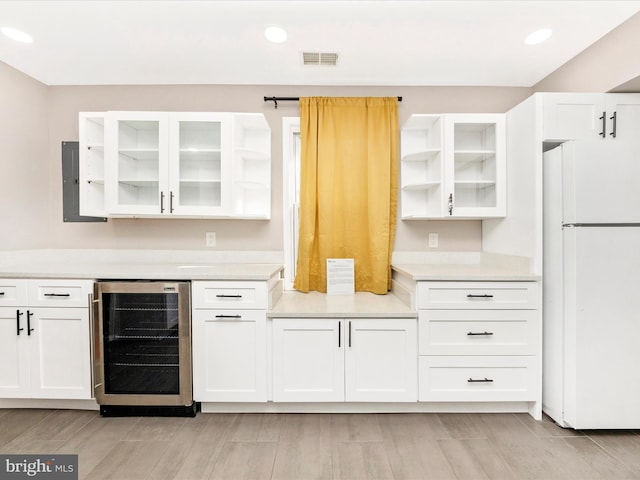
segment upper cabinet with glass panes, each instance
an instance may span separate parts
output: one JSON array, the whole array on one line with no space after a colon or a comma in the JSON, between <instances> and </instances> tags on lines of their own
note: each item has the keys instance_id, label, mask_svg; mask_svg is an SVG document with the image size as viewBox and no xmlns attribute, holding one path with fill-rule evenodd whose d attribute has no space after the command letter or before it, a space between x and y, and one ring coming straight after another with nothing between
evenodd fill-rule
<instances>
[{"instance_id":1,"label":"upper cabinet with glass panes","mask_svg":"<svg viewBox=\"0 0 640 480\"><path fill-rule=\"evenodd\" d=\"M154 217L245 218L270 219L270 130L262 114L248 114L192 112L107 112L103 113L80 113L80 206L82 214L118 217ZM95 147L100 142L94 139L101 134L104 153Z\"/></svg>"},{"instance_id":2,"label":"upper cabinet with glass panes","mask_svg":"<svg viewBox=\"0 0 640 480\"><path fill-rule=\"evenodd\" d=\"M505 117L501 114L446 114L442 115L412 115L402 129L401 136L401 210L403 219L456 218L487 218L504 217L506 213L506 158Z\"/></svg>"}]
</instances>

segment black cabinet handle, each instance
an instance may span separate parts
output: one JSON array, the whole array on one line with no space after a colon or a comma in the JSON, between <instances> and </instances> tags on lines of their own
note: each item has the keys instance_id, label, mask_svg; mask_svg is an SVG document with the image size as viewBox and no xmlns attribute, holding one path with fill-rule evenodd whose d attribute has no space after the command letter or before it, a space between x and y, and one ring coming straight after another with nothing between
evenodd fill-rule
<instances>
[{"instance_id":1,"label":"black cabinet handle","mask_svg":"<svg viewBox=\"0 0 640 480\"><path fill-rule=\"evenodd\" d=\"M242 298L242 295L233 295L221 294L217 294L216 297L219 298Z\"/></svg>"},{"instance_id":2,"label":"black cabinet handle","mask_svg":"<svg viewBox=\"0 0 640 480\"><path fill-rule=\"evenodd\" d=\"M486 332L488 331L480 332L471 332L471 331L466 334L469 336L492 336L493 334L493 332Z\"/></svg>"},{"instance_id":3,"label":"black cabinet handle","mask_svg":"<svg viewBox=\"0 0 640 480\"><path fill-rule=\"evenodd\" d=\"M489 379L485 377L484 379L476 379L470 378L466 381L469 383L492 383L493 381L493 379Z\"/></svg>"},{"instance_id":4,"label":"black cabinet handle","mask_svg":"<svg viewBox=\"0 0 640 480\"><path fill-rule=\"evenodd\" d=\"M469 294L468 293L467 298L493 298L493 295L489 294Z\"/></svg>"},{"instance_id":5,"label":"black cabinet handle","mask_svg":"<svg viewBox=\"0 0 640 480\"><path fill-rule=\"evenodd\" d=\"M5 294L5 293L3 290L1 293L0 291L0 296L4 296Z\"/></svg>"},{"instance_id":6,"label":"black cabinet handle","mask_svg":"<svg viewBox=\"0 0 640 480\"><path fill-rule=\"evenodd\" d=\"M617 112L614 112L612 117L609 118L613 121L612 126L612 132L608 135L610 135L614 138L616 138L617 128Z\"/></svg>"},{"instance_id":7,"label":"black cabinet handle","mask_svg":"<svg viewBox=\"0 0 640 480\"><path fill-rule=\"evenodd\" d=\"M599 134L603 139L606 138L606 113L604 110L602 113L602 116L598 118L602 121L602 130Z\"/></svg>"},{"instance_id":8,"label":"black cabinet handle","mask_svg":"<svg viewBox=\"0 0 640 480\"><path fill-rule=\"evenodd\" d=\"M25 330L23 329L25 328L21 328L20 323L20 316L22 316L24 314L18 310L16 310L16 314L17 334L19 336L21 331Z\"/></svg>"},{"instance_id":9,"label":"black cabinet handle","mask_svg":"<svg viewBox=\"0 0 640 480\"><path fill-rule=\"evenodd\" d=\"M349 332L348 345L350 349L352 345L351 339L352 339L351 321L349 321Z\"/></svg>"},{"instance_id":10,"label":"black cabinet handle","mask_svg":"<svg viewBox=\"0 0 640 480\"><path fill-rule=\"evenodd\" d=\"M70 294L68 293L63 294L53 293L46 293L42 296L49 297L70 297Z\"/></svg>"},{"instance_id":11,"label":"black cabinet handle","mask_svg":"<svg viewBox=\"0 0 640 480\"><path fill-rule=\"evenodd\" d=\"M453 195L451 192L448 198L448 211L449 215L452 215L453 207Z\"/></svg>"},{"instance_id":12,"label":"black cabinet handle","mask_svg":"<svg viewBox=\"0 0 640 480\"><path fill-rule=\"evenodd\" d=\"M338 334L338 347L341 348L341 321L339 321Z\"/></svg>"},{"instance_id":13,"label":"black cabinet handle","mask_svg":"<svg viewBox=\"0 0 640 480\"><path fill-rule=\"evenodd\" d=\"M242 318L242 316L240 315L229 315L219 314L221 315L216 315L215 318Z\"/></svg>"},{"instance_id":14,"label":"black cabinet handle","mask_svg":"<svg viewBox=\"0 0 640 480\"><path fill-rule=\"evenodd\" d=\"M161 191L160 194L160 213L164 213L164 192Z\"/></svg>"},{"instance_id":15,"label":"black cabinet handle","mask_svg":"<svg viewBox=\"0 0 640 480\"><path fill-rule=\"evenodd\" d=\"M169 202L169 212L172 213L173 213L174 210L173 205L173 201L174 195L172 191L170 191Z\"/></svg>"},{"instance_id":16,"label":"black cabinet handle","mask_svg":"<svg viewBox=\"0 0 640 480\"><path fill-rule=\"evenodd\" d=\"M27 311L27 331L29 336L30 336L32 331L35 329L31 328L31 316L33 316L33 313L28 310Z\"/></svg>"}]
</instances>

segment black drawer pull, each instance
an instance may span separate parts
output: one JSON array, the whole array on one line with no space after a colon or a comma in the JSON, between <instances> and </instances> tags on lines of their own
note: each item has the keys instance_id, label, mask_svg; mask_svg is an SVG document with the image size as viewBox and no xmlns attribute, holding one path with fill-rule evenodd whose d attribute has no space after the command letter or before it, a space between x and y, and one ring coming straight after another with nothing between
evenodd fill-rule
<instances>
[{"instance_id":1,"label":"black drawer pull","mask_svg":"<svg viewBox=\"0 0 640 480\"><path fill-rule=\"evenodd\" d=\"M469 332L468 331L467 336L492 336L493 334L493 332L489 332L486 331L482 332Z\"/></svg>"},{"instance_id":2,"label":"black drawer pull","mask_svg":"<svg viewBox=\"0 0 640 480\"><path fill-rule=\"evenodd\" d=\"M485 377L484 379L476 379L470 378L466 381L469 383L492 383L493 381L493 379L489 379Z\"/></svg>"},{"instance_id":3,"label":"black drawer pull","mask_svg":"<svg viewBox=\"0 0 640 480\"><path fill-rule=\"evenodd\" d=\"M47 297L70 297L70 294L68 293L63 294L53 293L45 293L44 296Z\"/></svg>"},{"instance_id":4,"label":"black drawer pull","mask_svg":"<svg viewBox=\"0 0 640 480\"><path fill-rule=\"evenodd\" d=\"M242 316L240 315L226 315L222 314L220 315L216 315L215 318L242 318Z\"/></svg>"},{"instance_id":5,"label":"black drawer pull","mask_svg":"<svg viewBox=\"0 0 640 480\"><path fill-rule=\"evenodd\" d=\"M4 296L5 294L5 293L3 290L1 293L0 291L0 296Z\"/></svg>"},{"instance_id":6,"label":"black drawer pull","mask_svg":"<svg viewBox=\"0 0 640 480\"><path fill-rule=\"evenodd\" d=\"M468 293L467 298L493 298L493 295L489 294L469 294Z\"/></svg>"},{"instance_id":7,"label":"black drawer pull","mask_svg":"<svg viewBox=\"0 0 640 480\"><path fill-rule=\"evenodd\" d=\"M221 294L217 294L216 297L219 298L242 298L242 295L233 295Z\"/></svg>"}]
</instances>

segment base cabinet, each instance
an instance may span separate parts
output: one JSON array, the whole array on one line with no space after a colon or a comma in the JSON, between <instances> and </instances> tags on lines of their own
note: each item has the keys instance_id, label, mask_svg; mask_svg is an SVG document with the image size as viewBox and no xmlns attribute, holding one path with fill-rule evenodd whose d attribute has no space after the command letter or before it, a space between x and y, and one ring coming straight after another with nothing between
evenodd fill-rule
<instances>
[{"instance_id":1,"label":"base cabinet","mask_svg":"<svg viewBox=\"0 0 640 480\"><path fill-rule=\"evenodd\" d=\"M541 328L539 304L540 300L539 285L535 282L426 282L418 282L416 290L419 321L419 400L423 402L528 402L541 404L540 373Z\"/></svg>"},{"instance_id":2,"label":"base cabinet","mask_svg":"<svg viewBox=\"0 0 640 480\"><path fill-rule=\"evenodd\" d=\"M267 402L267 329L266 313L269 301L269 282L257 281L192 281L192 326L193 378L194 400L200 402Z\"/></svg>"},{"instance_id":3,"label":"base cabinet","mask_svg":"<svg viewBox=\"0 0 640 480\"><path fill-rule=\"evenodd\" d=\"M28 301L20 305L0 307L0 398L88 399L92 397L91 383L90 330L89 324L88 297L93 281L66 281L18 280L15 285L29 290ZM28 298L25 292L21 299ZM40 307L41 303L50 306Z\"/></svg>"},{"instance_id":4,"label":"base cabinet","mask_svg":"<svg viewBox=\"0 0 640 480\"><path fill-rule=\"evenodd\" d=\"M417 401L417 328L415 319L273 319L273 402L413 402Z\"/></svg>"},{"instance_id":5,"label":"base cabinet","mask_svg":"<svg viewBox=\"0 0 640 480\"><path fill-rule=\"evenodd\" d=\"M192 319L193 347L194 400L199 401L224 401L265 402L267 398L266 336L266 312L257 310L235 310L231 313L218 310L195 310Z\"/></svg>"}]
</instances>

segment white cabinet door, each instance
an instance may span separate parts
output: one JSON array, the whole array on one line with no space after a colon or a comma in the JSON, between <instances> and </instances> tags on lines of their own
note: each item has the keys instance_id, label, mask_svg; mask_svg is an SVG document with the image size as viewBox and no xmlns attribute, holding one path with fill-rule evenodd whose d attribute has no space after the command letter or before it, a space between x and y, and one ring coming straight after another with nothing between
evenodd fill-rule
<instances>
[{"instance_id":1,"label":"white cabinet door","mask_svg":"<svg viewBox=\"0 0 640 480\"><path fill-rule=\"evenodd\" d=\"M346 401L412 402L417 401L417 365L418 361L417 350L417 323L415 319L347 319L346 364Z\"/></svg>"},{"instance_id":2,"label":"white cabinet door","mask_svg":"<svg viewBox=\"0 0 640 480\"><path fill-rule=\"evenodd\" d=\"M26 398L30 396L29 363L28 339L26 328L26 319L22 310L9 307L0 307L0 398Z\"/></svg>"},{"instance_id":3,"label":"white cabinet door","mask_svg":"<svg viewBox=\"0 0 640 480\"><path fill-rule=\"evenodd\" d=\"M90 348L90 341L88 309L84 308L37 308L26 311L25 316L29 316L27 324L32 330L28 336L30 364L31 398L50 398L91 399Z\"/></svg>"},{"instance_id":4,"label":"white cabinet door","mask_svg":"<svg viewBox=\"0 0 640 480\"><path fill-rule=\"evenodd\" d=\"M193 342L193 378L194 400L205 402L219 401L266 402L267 394L266 314L264 310L194 310L192 322Z\"/></svg>"},{"instance_id":5,"label":"white cabinet door","mask_svg":"<svg viewBox=\"0 0 640 480\"><path fill-rule=\"evenodd\" d=\"M108 210L110 214L130 216L141 215L159 215L171 213L174 192L170 190L168 179L168 114L164 112L108 112L106 116L106 134L105 151Z\"/></svg>"},{"instance_id":6,"label":"white cabinet door","mask_svg":"<svg viewBox=\"0 0 640 480\"><path fill-rule=\"evenodd\" d=\"M445 116L444 149L445 163L445 217L466 218L481 218L502 217L506 216L506 127L505 116L501 114L457 114Z\"/></svg>"},{"instance_id":7,"label":"white cabinet door","mask_svg":"<svg viewBox=\"0 0 640 480\"><path fill-rule=\"evenodd\" d=\"M198 216L223 216L230 215L231 193L231 177L230 138L231 114L200 112L202 113L169 113L169 175L170 213L175 215Z\"/></svg>"},{"instance_id":8,"label":"white cabinet door","mask_svg":"<svg viewBox=\"0 0 640 480\"><path fill-rule=\"evenodd\" d=\"M344 402L344 321L331 319L273 319L273 402Z\"/></svg>"},{"instance_id":9,"label":"white cabinet door","mask_svg":"<svg viewBox=\"0 0 640 480\"><path fill-rule=\"evenodd\" d=\"M640 125L640 94L560 93L544 93L543 98L543 139L548 140L629 140L637 142L637 132Z\"/></svg>"},{"instance_id":10,"label":"white cabinet door","mask_svg":"<svg viewBox=\"0 0 640 480\"><path fill-rule=\"evenodd\" d=\"M543 98L543 140L572 140L605 138L608 120L606 110L604 94L582 93L544 93Z\"/></svg>"}]
</instances>

